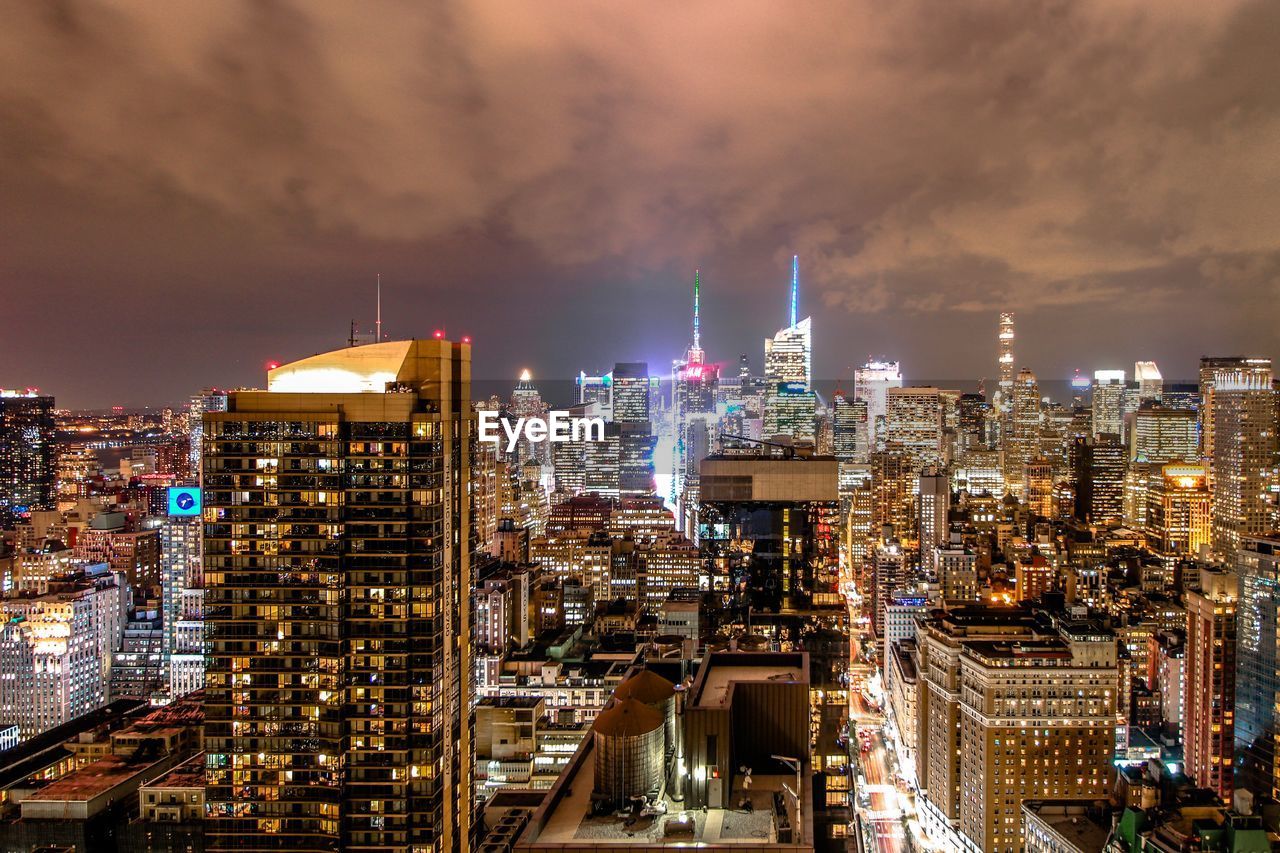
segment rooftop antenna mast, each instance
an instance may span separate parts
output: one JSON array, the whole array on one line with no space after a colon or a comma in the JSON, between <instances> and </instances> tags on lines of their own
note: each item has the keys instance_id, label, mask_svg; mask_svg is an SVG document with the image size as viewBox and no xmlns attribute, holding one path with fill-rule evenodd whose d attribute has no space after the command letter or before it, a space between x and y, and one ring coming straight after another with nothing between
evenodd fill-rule
<instances>
[{"instance_id":1,"label":"rooftop antenna mast","mask_svg":"<svg viewBox=\"0 0 1280 853\"><path fill-rule=\"evenodd\" d=\"M356 346L357 328L356 319L351 319L348 343L352 347Z\"/></svg>"},{"instance_id":2,"label":"rooftop antenna mast","mask_svg":"<svg viewBox=\"0 0 1280 853\"><path fill-rule=\"evenodd\" d=\"M694 306L693 323L693 350L700 350L700 271L695 268Z\"/></svg>"},{"instance_id":3,"label":"rooftop antenna mast","mask_svg":"<svg viewBox=\"0 0 1280 853\"><path fill-rule=\"evenodd\" d=\"M382 338L381 329L381 293L380 272L377 276L376 317L375 342L381 342Z\"/></svg>"}]
</instances>

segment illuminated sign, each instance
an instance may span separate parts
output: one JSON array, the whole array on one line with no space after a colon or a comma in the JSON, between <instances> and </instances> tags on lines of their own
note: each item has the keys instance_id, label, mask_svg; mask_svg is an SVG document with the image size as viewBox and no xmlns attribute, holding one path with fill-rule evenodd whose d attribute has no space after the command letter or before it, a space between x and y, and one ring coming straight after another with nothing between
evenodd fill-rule
<instances>
[{"instance_id":1,"label":"illuminated sign","mask_svg":"<svg viewBox=\"0 0 1280 853\"><path fill-rule=\"evenodd\" d=\"M200 515L202 507L201 490L197 487L169 487L168 492L168 516L187 517Z\"/></svg>"}]
</instances>

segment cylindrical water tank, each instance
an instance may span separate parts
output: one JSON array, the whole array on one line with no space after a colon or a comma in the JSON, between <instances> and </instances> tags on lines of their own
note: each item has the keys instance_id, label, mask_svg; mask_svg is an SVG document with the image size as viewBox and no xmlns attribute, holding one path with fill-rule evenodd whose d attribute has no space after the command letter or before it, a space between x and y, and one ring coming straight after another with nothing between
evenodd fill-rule
<instances>
[{"instance_id":1,"label":"cylindrical water tank","mask_svg":"<svg viewBox=\"0 0 1280 853\"><path fill-rule=\"evenodd\" d=\"M625 807L632 797L645 795L660 788L664 765L664 718L660 712L636 699L617 700L597 717L593 729L595 760L595 793L602 796L614 807Z\"/></svg>"},{"instance_id":2,"label":"cylindrical water tank","mask_svg":"<svg viewBox=\"0 0 1280 853\"><path fill-rule=\"evenodd\" d=\"M617 700L633 699L653 708L663 715L666 740L664 748L669 755L677 749L677 727L675 693L675 685L671 682L651 670L643 669L619 685L613 694Z\"/></svg>"}]
</instances>

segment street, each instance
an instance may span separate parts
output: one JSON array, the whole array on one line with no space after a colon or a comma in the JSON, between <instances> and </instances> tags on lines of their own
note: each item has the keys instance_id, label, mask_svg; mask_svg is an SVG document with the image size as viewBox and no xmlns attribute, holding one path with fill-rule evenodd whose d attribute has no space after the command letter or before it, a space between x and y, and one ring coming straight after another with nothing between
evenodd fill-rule
<instances>
[{"instance_id":1,"label":"street","mask_svg":"<svg viewBox=\"0 0 1280 853\"><path fill-rule=\"evenodd\" d=\"M862 652L864 636L866 632L860 598L854 591L847 595L849 603L851 682L849 694L851 730L849 745L856 766L855 805L866 833L862 842L866 849L894 853L910 850L903 825L903 804L910 808L909 799L900 793L896 784L894 768L896 763L884 734L885 711L876 709L868 700L864 692L876 675L875 667L867 662ZM914 814L907 814L914 824Z\"/></svg>"}]
</instances>

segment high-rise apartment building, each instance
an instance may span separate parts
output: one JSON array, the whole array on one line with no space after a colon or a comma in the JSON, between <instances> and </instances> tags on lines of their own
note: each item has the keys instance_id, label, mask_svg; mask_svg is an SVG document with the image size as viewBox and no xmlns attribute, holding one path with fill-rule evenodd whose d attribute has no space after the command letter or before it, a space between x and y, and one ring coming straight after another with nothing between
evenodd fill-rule
<instances>
[{"instance_id":1,"label":"high-rise apartment building","mask_svg":"<svg viewBox=\"0 0 1280 853\"><path fill-rule=\"evenodd\" d=\"M1211 452L1210 460L1213 495L1213 547L1218 556L1228 561L1233 560L1243 536L1265 534L1271 526L1267 494L1268 480L1274 463L1277 446L1276 391L1272 388L1271 359L1203 359L1202 364L1202 384L1206 377L1206 362L1213 362L1208 371L1209 388L1205 389L1204 433Z\"/></svg>"},{"instance_id":2,"label":"high-rise apartment building","mask_svg":"<svg viewBox=\"0 0 1280 853\"><path fill-rule=\"evenodd\" d=\"M1236 694L1238 579L1234 574L1204 567L1200 574L1200 589L1188 592L1184 598L1187 617L1184 667L1183 728L1185 772L1202 787L1208 788L1226 800L1230 800L1234 789L1234 735Z\"/></svg>"},{"instance_id":3,"label":"high-rise apartment building","mask_svg":"<svg viewBox=\"0 0 1280 853\"><path fill-rule=\"evenodd\" d=\"M922 553L928 553L929 549L947 542L949 538L950 478L946 473L936 468L930 468L922 472L918 478L919 526L918 542Z\"/></svg>"},{"instance_id":4,"label":"high-rise apartment building","mask_svg":"<svg viewBox=\"0 0 1280 853\"><path fill-rule=\"evenodd\" d=\"M205 574L209 649L206 698L207 798L206 846L212 850L400 851L467 852L473 839L473 738L471 593L475 585L469 480L475 423L470 394L470 346L437 339L382 342L321 354L270 370L267 391L240 391L229 395L227 411L205 414Z\"/></svg>"},{"instance_id":5,"label":"high-rise apartment building","mask_svg":"<svg viewBox=\"0 0 1280 853\"><path fill-rule=\"evenodd\" d=\"M886 393L885 441L887 449L900 451L906 454L915 468L942 464L942 426L943 422L942 403L939 389L932 387L912 387L908 388L889 388Z\"/></svg>"},{"instance_id":6,"label":"high-rise apartment building","mask_svg":"<svg viewBox=\"0 0 1280 853\"><path fill-rule=\"evenodd\" d=\"M944 547L936 547L929 553L932 570L936 576L942 601L971 602L978 600L977 555L973 550L959 543L948 544Z\"/></svg>"},{"instance_id":7,"label":"high-rise apartment building","mask_svg":"<svg viewBox=\"0 0 1280 853\"><path fill-rule=\"evenodd\" d=\"M49 584L47 593L0 598L0 729L16 724L24 740L107 704L109 700L113 654L120 649L128 617L129 587L124 575L99 565L75 578Z\"/></svg>"},{"instance_id":8,"label":"high-rise apartment building","mask_svg":"<svg viewBox=\"0 0 1280 853\"><path fill-rule=\"evenodd\" d=\"M1236 629L1238 666L1236 686L1235 748L1238 759L1236 784L1260 794L1274 796L1280 793L1280 765L1277 761L1276 742L1280 729L1275 703L1280 695L1280 566L1280 534L1244 538L1237 553L1236 573L1240 581Z\"/></svg>"},{"instance_id":9,"label":"high-rise apartment building","mask_svg":"<svg viewBox=\"0 0 1280 853\"><path fill-rule=\"evenodd\" d=\"M1119 677L1115 634L1090 620L1074 621L1014 608L970 606L937 612L918 629L917 771L922 819L931 837L949 849L1009 853L1022 849L1021 802L1026 799L1055 798L1093 799L1104 796L1110 787L1110 764L1115 745L1116 705Z\"/></svg>"},{"instance_id":10,"label":"high-rise apartment building","mask_svg":"<svg viewBox=\"0 0 1280 853\"><path fill-rule=\"evenodd\" d=\"M1023 470L1022 482L1024 501L1031 513L1043 518L1053 518L1055 514L1053 491L1055 483L1053 461L1043 456L1034 456L1026 461Z\"/></svg>"},{"instance_id":11,"label":"high-rise apartment building","mask_svg":"<svg viewBox=\"0 0 1280 853\"><path fill-rule=\"evenodd\" d=\"M1215 426L1216 393L1220 386L1233 389L1251 390L1269 387L1272 381L1273 368L1271 359L1263 357L1204 357L1200 359L1199 380L1199 405L1201 429L1201 452L1204 459L1209 460L1214 458L1216 449Z\"/></svg>"},{"instance_id":12,"label":"high-rise apartment building","mask_svg":"<svg viewBox=\"0 0 1280 853\"><path fill-rule=\"evenodd\" d=\"M196 515L173 515L165 519L159 530L161 554L160 560L163 670L168 684L168 695L174 699L204 686L204 643L203 602L202 517ZM181 489L178 494L192 494Z\"/></svg>"},{"instance_id":13,"label":"high-rise apartment building","mask_svg":"<svg viewBox=\"0 0 1280 853\"><path fill-rule=\"evenodd\" d=\"M204 432L203 415L207 412L226 411L227 397L225 392L210 388L191 398L187 409L190 467L193 478L198 482L201 476L203 437Z\"/></svg>"},{"instance_id":14,"label":"high-rise apartment building","mask_svg":"<svg viewBox=\"0 0 1280 853\"><path fill-rule=\"evenodd\" d=\"M55 447L54 398L31 391L15 391L0 389L0 527L10 527L18 516L32 510L46 510L55 508L57 476L57 461Z\"/></svg>"}]
</instances>

